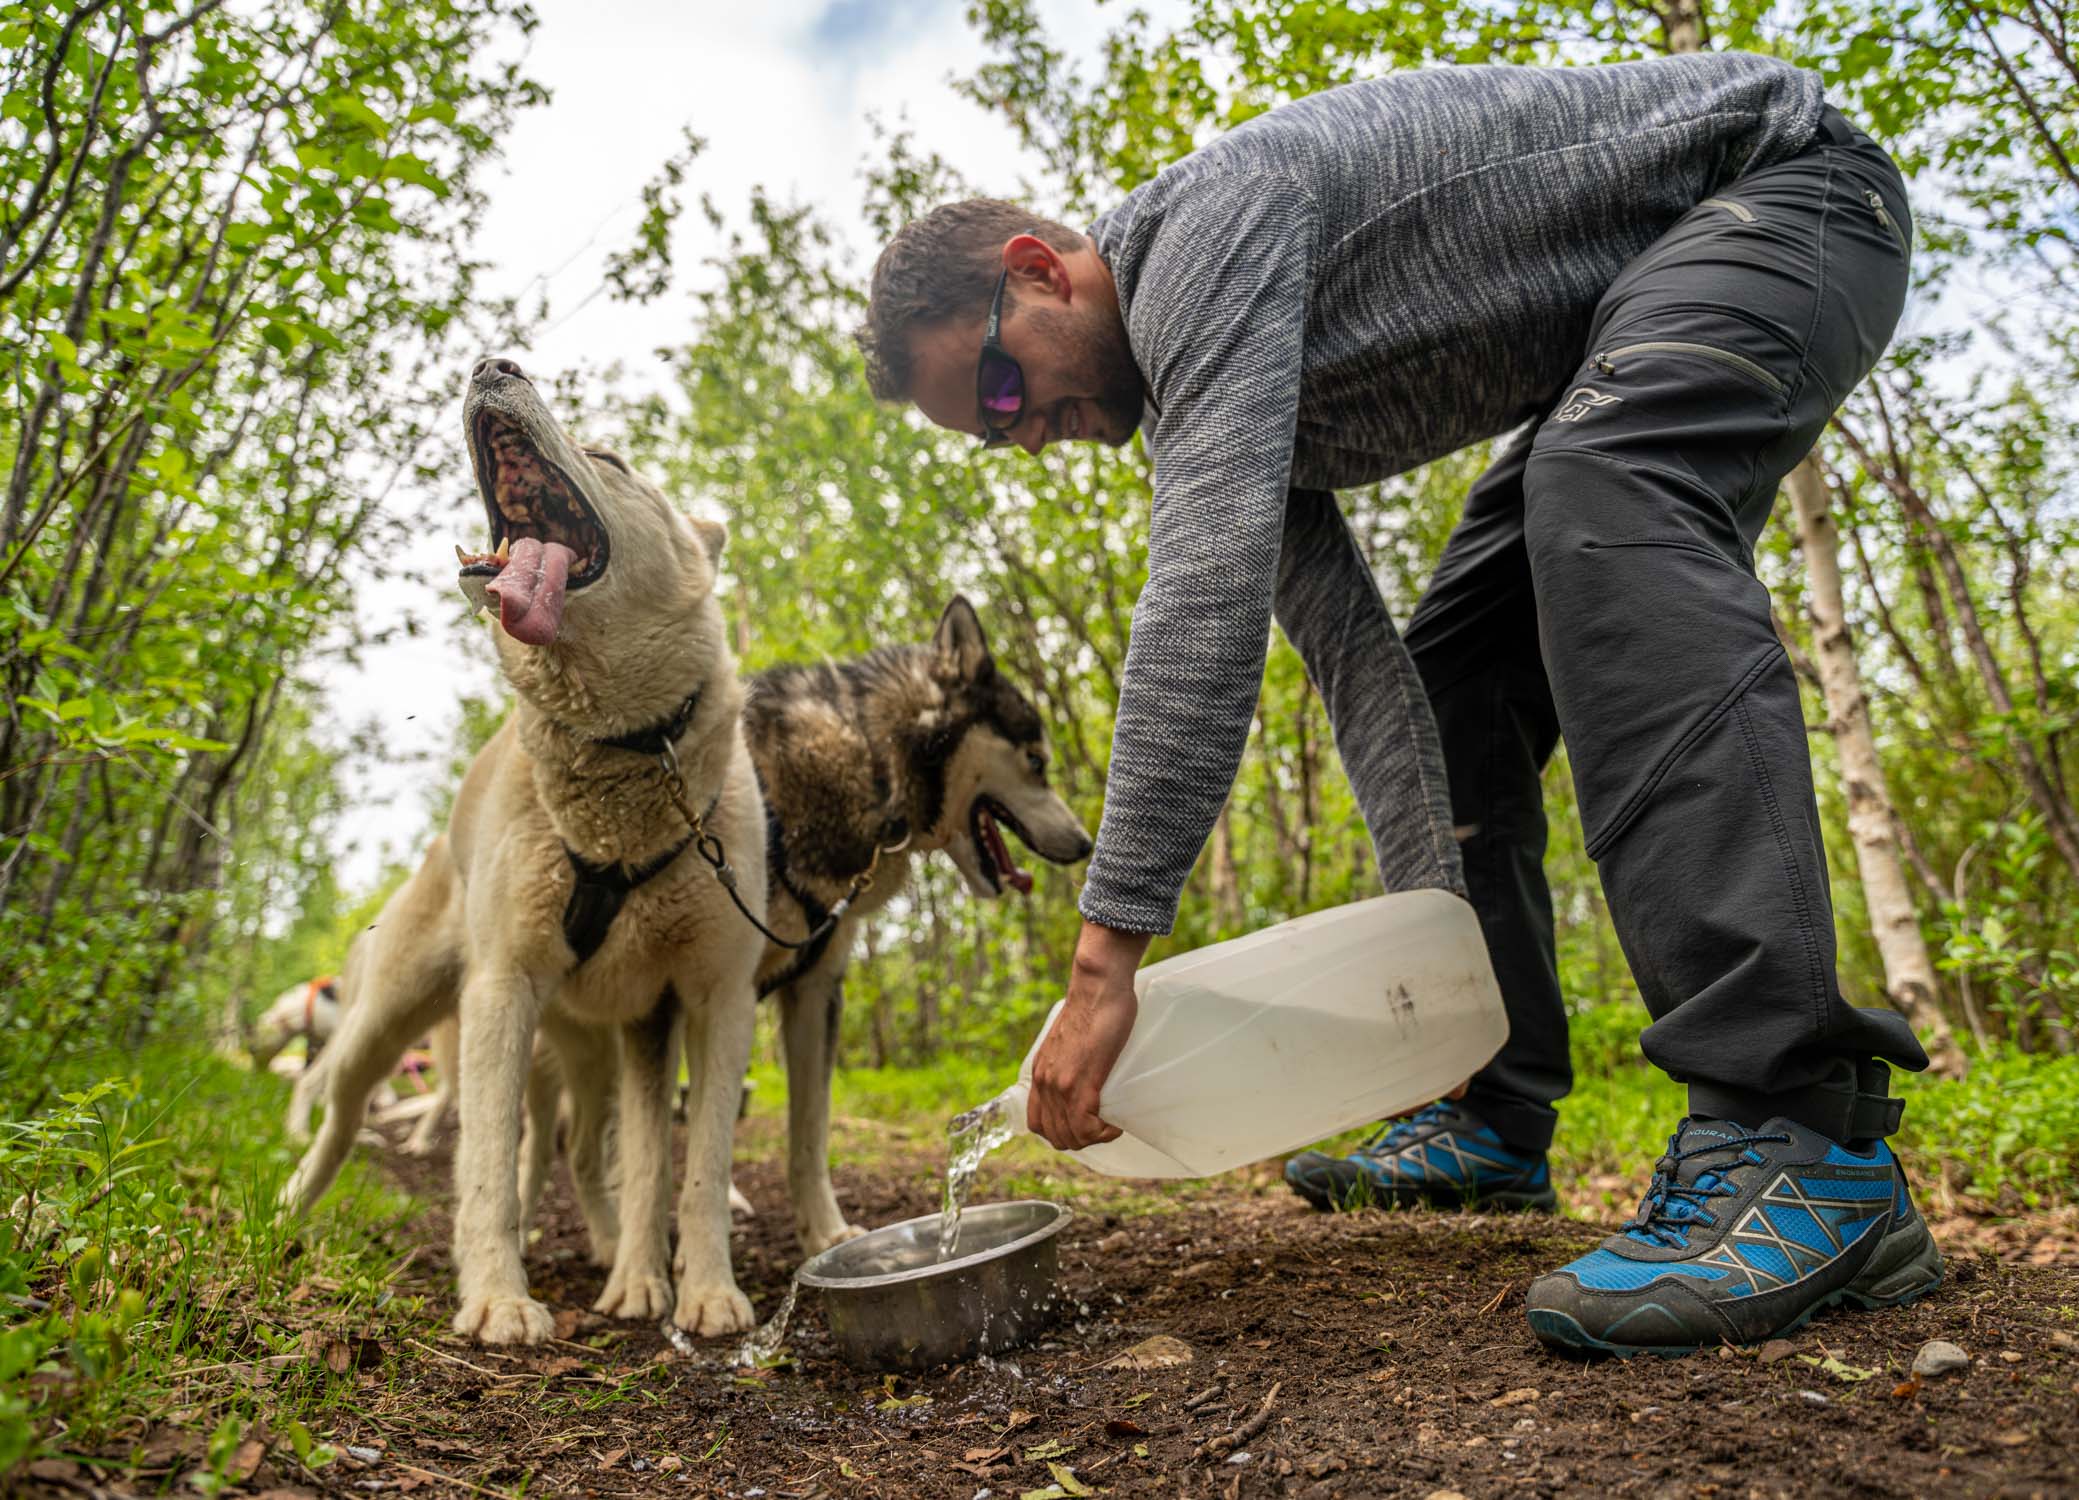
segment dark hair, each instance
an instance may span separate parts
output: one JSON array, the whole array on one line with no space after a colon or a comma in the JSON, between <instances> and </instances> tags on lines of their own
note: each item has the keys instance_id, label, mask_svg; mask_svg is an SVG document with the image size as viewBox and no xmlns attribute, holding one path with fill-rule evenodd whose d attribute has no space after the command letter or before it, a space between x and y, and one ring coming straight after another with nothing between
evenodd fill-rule
<instances>
[{"instance_id":1,"label":"dark hair","mask_svg":"<svg viewBox=\"0 0 2079 1500\"><path fill-rule=\"evenodd\" d=\"M945 204L904 225L879 255L872 274L867 315L854 335L866 361L870 389L878 400L906 400L913 376L909 339L914 331L962 317L984 316L1000 273L1002 246L1019 235L1034 235L1062 253L1082 247L1086 237L1064 225L1007 201L979 198Z\"/></svg>"}]
</instances>

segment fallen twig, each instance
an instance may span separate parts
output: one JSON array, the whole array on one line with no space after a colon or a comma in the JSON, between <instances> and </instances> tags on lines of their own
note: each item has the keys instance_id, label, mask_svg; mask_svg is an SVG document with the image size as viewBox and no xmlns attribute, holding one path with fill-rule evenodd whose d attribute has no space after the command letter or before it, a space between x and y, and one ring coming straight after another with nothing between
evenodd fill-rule
<instances>
[{"instance_id":1,"label":"fallen twig","mask_svg":"<svg viewBox=\"0 0 2079 1500\"><path fill-rule=\"evenodd\" d=\"M415 1475L449 1484L471 1495L491 1493L486 1487L476 1482L431 1470L385 1454L384 1461Z\"/></svg>"},{"instance_id":2,"label":"fallen twig","mask_svg":"<svg viewBox=\"0 0 2079 1500\"><path fill-rule=\"evenodd\" d=\"M441 1351L415 1338L408 1338L406 1342L439 1359L466 1368L492 1379L503 1381L528 1378L523 1374L493 1371Z\"/></svg>"},{"instance_id":3,"label":"fallen twig","mask_svg":"<svg viewBox=\"0 0 2079 1500\"><path fill-rule=\"evenodd\" d=\"M1221 1394L1222 1386L1215 1384L1187 1398L1182 1404L1180 1410L1187 1412L1192 1411L1209 1403Z\"/></svg>"},{"instance_id":4,"label":"fallen twig","mask_svg":"<svg viewBox=\"0 0 2079 1500\"><path fill-rule=\"evenodd\" d=\"M1510 1284L1505 1283L1492 1299L1480 1308L1478 1316L1485 1316L1493 1312L1500 1307L1511 1288Z\"/></svg>"},{"instance_id":5,"label":"fallen twig","mask_svg":"<svg viewBox=\"0 0 2079 1500\"><path fill-rule=\"evenodd\" d=\"M1194 1451L1193 1458L1222 1457L1253 1439L1267 1426L1282 1383L1273 1384L1255 1414L1230 1432L1212 1437Z\"/></svg>"}]
</instances>

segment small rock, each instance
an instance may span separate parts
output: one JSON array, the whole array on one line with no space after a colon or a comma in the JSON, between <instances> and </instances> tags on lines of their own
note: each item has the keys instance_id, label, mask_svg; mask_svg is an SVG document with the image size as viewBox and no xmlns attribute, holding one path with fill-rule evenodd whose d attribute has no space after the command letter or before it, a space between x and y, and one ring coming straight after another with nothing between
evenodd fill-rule
<instances>
[{"instance_id":1,"label":"small rock","mask_svg":"<svg viewBox=\"0 0 2079 1500\"><path fill-rule=\"evenodd\" d=\"M2079 1352L2079 1335L2060 1330L2049 1333L2049 1343L2058 1349L2073 1352Z\"/></svg>"},{"instance_id":2,"label":"small rock","mask_svg":"<svg viewBox=\"0 0 2079 1500\"><path fill-rule=\"evenodd\" d=\"M2003 1350L2000 1355L2002 1361L2012 1364L2021 1362L2024 1357L2020 1352L2012 1350Z\"/></svg>"},{"instance_id":3,"label":"small rock","mask_svg":"<svg viewBox=\"0 0 2079 1500\"><path fill-rule=\"evenodd\" d=\"M1537 1426L1536 1418L1526 1416L1518 1420L1514 1425L1514 1430L1519 1432L1534 1431Z\"/></svg>"},{"instance_id":4,"label":"small rock","mask_svg":"<svg viewBox=\"0 0 2079 1500\"><path fill-rule=\"evenodd\" d=\"M1830 1404L1829 1397L1817 1391L1807 1389L1798 1391L1799 1396L1810 1404L1821 1405Z\"/></svg>"},{"instance_id":5,"label":"small rock","mask_svg":"<svg viewBox=\"0 0 2079 1500\"><path fill-rule=\"evenodd\" d=\"M1915 1376L1928 1377L1963 1371L1969 1367L1970 1359L1966 1352L1955 1344L1941 1340L1931 1340L1924 1344L1915 1355L1911 1369Z\"/></svg>"},{"instance_id":6,"label":"small rock","mask_svg":"<svg viewBox=\"0 0 2079 1500\"><path fill-rule=\"evenodd\" d=\"M1134 1346L1106 1363L1105 1368L1117 1368L1133 1370L1149 1370L1167 1368L1190 1363L1196 1357L1189 1345L1172 1336L1158 1334Z\"/></svg>"},{"instance_id":7,"label":"small rock","mask_svg":"<svg viewBox=\"0 0 2079 1500\"><path fill-rule=\"evenodd\" d=\"M1424 1500L1468 1500L1465 1495L1455 1490L1445 1489L1439 1489L1428 1494Z\"/></svg>"},{"instance_id":8,"label":"small rock","mask_svg":"<svg viewBox=\"0 0 2079 1500\"><path fill-rule=\"evenodd\" d=\"M1793 1356L1796 1346L1788 1339L1775 1339L1767 1342L1761 1347L1758 1358L1762 1365L1771 1365Z\"/></svg>"},{"instance_id":9,"label":"small rock","mask_svg":"<svg viewBox=\"0 0 2079 1500\"><path fill-rule=\"evenodd\" d=\"M1226 1461L1230 1465L1240 1465L1248 1463L1252 1456L1248 1450L1243 1451L1230 1455Z\"/></svg>"},{"instance_id":10,"label":"small rock","mask_svg":"<svg viewBox=\"0 0 2079 1500\"><path fill-rule=\"evenodd\" d=\"M1092 1247L1098 1253L1108 1255L1122 1252L1131 1247L1133 1240L1129 1231L1122 1229L1101 1239Z\"/></svg>"},{"instance_id":11,"label":"small rock","mask_svg":"<svg viewBox=\"0 0 2079 1500\"><path fill-rule=\"evenodd\" d=\"M1493 1407L1509 1407L1536 1402L1541 1394L1536 1388L1515 1388L1491 1399L1487 1404Z\"/></svg>"}]
</instances>

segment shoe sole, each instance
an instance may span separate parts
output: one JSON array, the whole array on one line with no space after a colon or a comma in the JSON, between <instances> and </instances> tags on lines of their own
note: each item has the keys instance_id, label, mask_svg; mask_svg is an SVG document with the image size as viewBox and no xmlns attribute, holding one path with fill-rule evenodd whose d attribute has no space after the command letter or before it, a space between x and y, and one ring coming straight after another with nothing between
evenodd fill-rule
<instances>
[{"instance_id":1,"label":"shoe sole","mask_svg":"<svg viewBox=\"0 0 2079 1500\"><path fill-rule=\"evenodd\" d=\"M1334 1188L1288 1177L1287 1184L1315 1210L1325 1212L1353 1212L1371 1208L1410 1208L1427 1207L1518 1212L1557 1212L1557 1195L1550 1187L1541 1191L1499 1190L1489 1193L1467 1194L1455 1189L1439 1188L1425 1191L1411 1188L1388 1189L1372 1184L1341 1195Z\"/></svg>"},{"instance_id":2,"label":"shoe sole","mask_svg":"<svg viewBox=\"0 0 2079 1500\"><path fill-rule=\"evenodd\" d=\"M1847 1286L1818 1300L1786 1324L1753 1341L1756 1345L1795 1333L1821 1313L1843 1306L1863 1311L1908 1306L1937 1289L1946 1276L1942 1258L1923 1222L1918 1225L1920 1235L1897 1265L1871 1281ZM1533 1333L1556 1353L1626 1359L1645 1353L1664 1358L1685 1357L1708 1346L1703 1343L1664 1346L1619 1344L1591 1336L1570 1314L1554 1309L1534 1309L1527 1314Z\"/></svg>"}]
</instances>

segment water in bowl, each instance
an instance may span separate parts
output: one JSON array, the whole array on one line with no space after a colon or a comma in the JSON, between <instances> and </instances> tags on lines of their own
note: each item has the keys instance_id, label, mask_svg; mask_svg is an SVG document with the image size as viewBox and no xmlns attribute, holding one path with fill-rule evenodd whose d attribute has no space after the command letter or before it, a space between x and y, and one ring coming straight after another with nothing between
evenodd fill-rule
<instances>
[{"instance_id":1,"label":"water in bowl","mask_svg":"<svg viewBox=\"0 0 2079 1500\"><path fill-rule=\"evenodd\" d=\"M1000 1097L956 1117L948 1126L949 1161L945 1178L937 1240L937 1259L942 1262L952 1256L957 1242L962 1211L984 1158L1009 1141L1018 1130Z\"/></svg>"}]
</instances>

